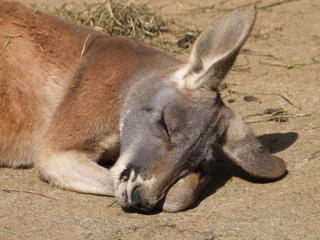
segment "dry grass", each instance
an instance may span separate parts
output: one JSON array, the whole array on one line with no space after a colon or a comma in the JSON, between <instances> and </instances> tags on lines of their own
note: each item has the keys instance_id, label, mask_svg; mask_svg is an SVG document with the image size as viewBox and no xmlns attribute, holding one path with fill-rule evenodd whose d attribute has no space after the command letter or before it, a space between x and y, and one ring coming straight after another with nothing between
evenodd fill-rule
<instances>
[{"instance_id":1,"label":"dry grass","mask_svg":"<svg viewBox=\"0 0 320 240\"><path fill-rule=\"evenodd\" d=\"M186 51L179 48L176 43L185 33L196 32L189 29L178 27L173 20L164 19L156 14L144 4L134 4L126 0L109 0L94 4L86 4L84 10L76 11L69 5L65 4L55 10L56 15L60 16L79 24L93 27L97 30L108 32L111 35L121 35L133 38L163 49L172 51L178 54L182 54Z\"/></svg>"},{"instance_id":2,"label":"dry grass","mask_svg":"<svg viewBox=\"0 0 320 240\"><path fill-rule=\"evenodd\" d=\"M110 0L101 3L91 4L87 4L84 11L77 12L68 9L68 5L64 4L60 8L55 10L57 14L79 24L95 27L99 29L107 32L112 35L121 35L128 36L139 39L159 37L162 32L169 32L168 24L160 17L156 15L145 5L133 5L132 3L125 1Z\"/></svg>"}]
</instances>

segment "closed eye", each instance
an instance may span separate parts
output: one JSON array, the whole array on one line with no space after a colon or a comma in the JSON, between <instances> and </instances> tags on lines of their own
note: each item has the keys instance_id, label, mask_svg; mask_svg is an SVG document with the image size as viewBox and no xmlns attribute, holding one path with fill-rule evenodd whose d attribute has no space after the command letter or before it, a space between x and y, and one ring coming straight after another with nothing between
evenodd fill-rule
<instances>
[{"instance_id":1,"label":"closed eye","mask_svg":"<svg viewBox=\"0 0 320 240\"><path fill-rule=\"evenodd\" d=\"M170 137L170 133L167 125L164 118L164 113L162 113L161 117L158 121L158 123L166 132L169 137Z\"/></svg>"}]
</instances>

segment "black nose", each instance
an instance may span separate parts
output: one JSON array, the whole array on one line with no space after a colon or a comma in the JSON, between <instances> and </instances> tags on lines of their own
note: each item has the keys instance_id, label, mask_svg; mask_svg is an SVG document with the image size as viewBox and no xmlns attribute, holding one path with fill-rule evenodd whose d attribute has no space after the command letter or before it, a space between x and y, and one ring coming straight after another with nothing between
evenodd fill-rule
<instances>
[{"instance_id":1,"label":"black nose","mask_svg":"<svg viewBox=\"0 0 320 240\"><path fill-rule=\"evenodd\" d=\"M131 198L132 200L132 206L138 208L144 207L143 206L143 204L141 198L140 192L138 187L137 187L133 190Z\"/></svg>"},{"instance_id":2,"label":"black nose","mask_svg":"<svg viewBox=\"0 0 320 240\"><path fill-rule=\"evenodd\" d=\"M131 198L132 200L132 208L134 208L134 209L144 213L150 212L153 209L148 204L143 202L141 198L141 193L139 187L137 187L133 190Z\"/></svg>"},{"instance_id":3,"label":"black nose","mask_svg":"<svg viewBox=\"0 0 320 240\"><path fill-rule=\"evenodd\" d=\"M124 210L128 212L132 212L132 211L144 214L151 214L157 210L157 206L155 204L155 206L148 204L148 202L143 201L141 197L141 191L140 187L135 187L132 192L131 197L131 206L128 207L124 209Z\"/></svg>"}]
</instances>

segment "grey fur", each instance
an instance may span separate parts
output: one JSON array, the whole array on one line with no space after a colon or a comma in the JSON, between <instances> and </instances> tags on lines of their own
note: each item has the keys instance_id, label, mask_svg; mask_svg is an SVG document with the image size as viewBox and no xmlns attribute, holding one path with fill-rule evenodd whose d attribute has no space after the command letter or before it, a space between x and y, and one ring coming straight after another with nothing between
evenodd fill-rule
<instances>
[{"instance_id":1,"label":"grey fur","mask_svg":"<svg viewBox=\"0 0 320 240\"><path fill-rule=\"evenodd\" d=\"M238 9L220 19L201 35L197 41L192 51L189 63L185 65L178 63L162 72L140 79L130 91L123 109L121 119L121 154L131 152L131 156L122 159L121 156L113 170L114 174L115 189L121 189L115 194L123 207L133 207L146 210L152 209L164 198L170 187L179 180L195 170L199 164L208 161L213 161L212 154L212 146L220 144L227 154L240 166L251 174L262 177L275 178L283 174L285 170L285 165L283 161L275 158L265 151L254 135L231 110L224 105L217 90L218 85L231 67L240 48L248 37L255 19L255 9L252 4ZM194 200L192 194L196 193L190 188L188 193L176 187L181 194L173 194L164 205L170 211L178 211L190 206L190 199ZM182 200L176 198L180 196Z\"/></svg>"}]
</instances>

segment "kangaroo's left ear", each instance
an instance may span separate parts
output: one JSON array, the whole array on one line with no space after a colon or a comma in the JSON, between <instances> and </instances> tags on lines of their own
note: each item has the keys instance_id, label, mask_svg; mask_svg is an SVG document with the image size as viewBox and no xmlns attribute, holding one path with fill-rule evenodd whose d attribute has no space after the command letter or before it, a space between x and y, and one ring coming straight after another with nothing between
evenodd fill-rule
<instances>
[{"instance_id":1,"label":"kangaroo's left ear","mask_svg":"<svg viewBox=\"0 0 320 240\"><path fill-rule=\"evenodd\" d=\"M214 88L219 84L231 67L240 48L246 40L251 30L254 23L256 10L255 9L255 5L251 4L237 9L219 19L210 27L199 36L192 50L187 67L181 70L182 78L180 78L179 86L182 88L194 89L204 85L210 85L207 87Z\"/></svg>"},{"instance_id":2,"label":"kangaroo's left ear","mask_svg":"<svg viewBox=\"0 0 320 240\"><path fill-rule=\"evenodd\" d=\"M266 179L277 179L285 175L287 171L286 168L286 163L281 159L270 154L263 146L254 134L234 112L229 107L224 107L220 110L224 120L222 127L225 128L225 132L222 137L224 139L219 144L230 159L248 173L253 176Z\"/></svg>"}]
</instances>

